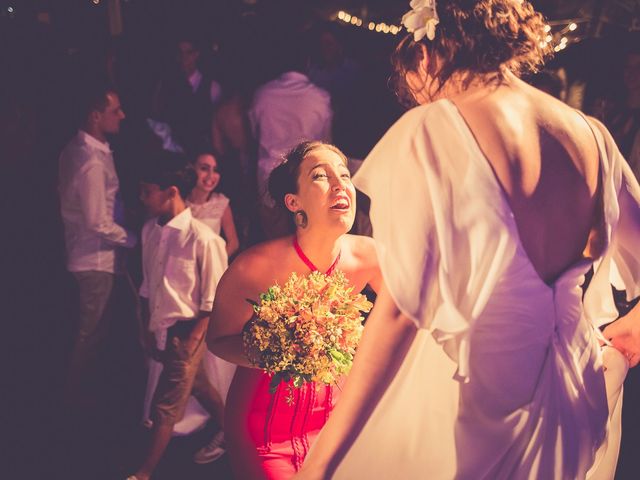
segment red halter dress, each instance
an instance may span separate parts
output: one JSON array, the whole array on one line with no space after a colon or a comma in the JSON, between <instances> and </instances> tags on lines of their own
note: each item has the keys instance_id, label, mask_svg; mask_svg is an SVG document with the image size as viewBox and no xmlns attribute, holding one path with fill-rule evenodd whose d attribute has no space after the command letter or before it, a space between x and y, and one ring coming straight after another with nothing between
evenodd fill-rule
<instances>
[{"instance_id":1,"label":"red halter dress","mask_svg":"<svg viewBox=\"0 0 640 480\"><path fill-rule=\"evenodd\" d=\"M270 375L255 369L238 368L227 401L226 423L225 428L229 454L234 472L238 479L266 478L276 480L289 479L300 469L309 449L319 432L326 422L337 398L337 390L334 386L306 383L300 388L294 388L291 383L281 383L274 394L269 393ZM293 246L302 261L313 271L318 270L304 253L295 238ZM340 254L336 259L326 273L331 274L338 263Z\"/></svg>"}]
</instances>

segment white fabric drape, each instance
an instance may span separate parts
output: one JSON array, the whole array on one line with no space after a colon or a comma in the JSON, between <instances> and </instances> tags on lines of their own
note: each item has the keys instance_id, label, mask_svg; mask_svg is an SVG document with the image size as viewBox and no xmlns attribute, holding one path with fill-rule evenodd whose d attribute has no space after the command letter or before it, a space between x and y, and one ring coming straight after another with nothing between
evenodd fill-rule
<instances>
[{"instance_id":1,"label":"white fabric drape","mask_svg":"<svg viewBox=\"0 0 640 480\"><path fill-rule=\"evenodd\" d=\"M634 247L640 228L639 188L607 131L590 120L601 153L604 211L608 249L595 266L595 275L583 301L580 286L591 263L583 260L570 268L550 287L541 280L523 249L515 220L497 179L455 104L443 100L408 111L385 135L366 160L353 182L371 198L371 218L383 277L398 306L420 329L406 360L337 471L335 478L524 479L577 479L592 475L596 478L612 478L617 457L622 387L627 361L611 348L600 349L598 327L616 318L609 281L611 261L616 264L631 296L639 294L640 250Z\"/></svg>"}]
</instances>

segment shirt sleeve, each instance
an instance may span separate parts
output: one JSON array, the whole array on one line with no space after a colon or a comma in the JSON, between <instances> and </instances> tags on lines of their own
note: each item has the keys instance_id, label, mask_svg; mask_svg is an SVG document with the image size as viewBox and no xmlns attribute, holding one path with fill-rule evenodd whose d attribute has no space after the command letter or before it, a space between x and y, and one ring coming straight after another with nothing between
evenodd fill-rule
<instances>
[{"instance_id":1,"label":"shirt sleeve","mask_svg":"<svg viewBox=\"0 0 640 480\"><path fill-rule=\"evenodd\" d=\"M141 233L142 251L142 282L139 289L139 296L149 299L149 263L150 259L148 258L146 246L147 242L146 241L148 235L149 225L150 225L148 221L144 226Z\"/></svg>"},{"instance_id":2,"label":"shirt sleeve","mask_svg":"<svg viewBox=\"0 0 640 480\"><path fill-rule=\"evenodd\" d=\"M619 314L611 294L612 274L616 271L616 277L622 280L629 301L640 295L640 250L637 245L640 237L640 187L633 173L617 147L614 140L604 125L590 117L589 122L596 137L600 150L603 184L604 210L607 232L610 237L610 244L605 255L594 264L594 275L584 295L583 301L586 316L596 327L600 327L616 319Z\"/></svg>"},{"instance_id":3,"label":"shirt sleeve","mask_svg":"<svg viewBox=\"0 0 640 480\"><path fill-rule=\"evenodd\" d=\"M638 240L640 236L640 186L636 177L629 164L625 160L607 129L601 123L593 121L604 138L605 151L601 150L601 155L606 155L610 160L611 165L610 169L613 182L606 182L605 189L612 183L616 188L618 208L618 218L617 227L612 237L613 260L623 281L627 295L628 301L640 295L640 248L638 248ZM612 193L605 201L605 208L610 212L615 204L616 199ZM607 190L605 194L607 198Z\"/></svg>"},{"instance_id":4,"label":"shirt sleeve","mask_svg":"<svg viewBox=\"0 0 640 480\"><path fill-rule=\"evenodd\" d=\"M210 85L210 99L212 104L214 105L218 103L222 96L222 90L221 86L217 81L213 80Z\"/></svg>"},{"instance_id":5,"label":"shirt sleeve","mask_svg":"<svg viewBox=\"0 0 640 480\"><path fill-rule=\"evenodd\" d=\"M247 113L250 128L252 135L253 133L254 138L259 139L259 124L260 124L262 97L260 90L255 93L254 98L252 104Z\"/></svg>"},{"instance_id":6,"label":"shirt sleeve","mask_svg":"<svg viewBox=\"0 0 640 480\"><path fill-rule=\"evenodd\" d=\"M326 105L326 110L324 123L322 128L321 137L322 140L328 143L332 143L333 132L332 128L333 124L333 111L331 105L330 97L328 97Z\"/></svg>"},{"instance_id":7,"label":"shirt sleeve","mask_svg":"<svg viewBox=\"0 0 640 480\"><path fill-rule=\"evenodd\" d=\"M207 312L212 310L215 293L218 283L224 272L227 269L228 263L224 240L217 235L213 234L205 239L201 244L198 264L200 277L201 299L200 310Z\"/></svg>"},{"instance_id":8,"label":"shirt sleeve","mask_svg":"<svg viewBox=\"0 0 640 480\"><path fill-rule=\"evenodd\" d=\"M106 203L106 173L103 167L97 162L90 161L85 169L81 171L77 180L77 186L81 201L81 206L87 228L109 243L129 248L133 247L137 241L136 235L126 230L115 222L112 215L109 215Z\"/></svg>"}]
</instances>

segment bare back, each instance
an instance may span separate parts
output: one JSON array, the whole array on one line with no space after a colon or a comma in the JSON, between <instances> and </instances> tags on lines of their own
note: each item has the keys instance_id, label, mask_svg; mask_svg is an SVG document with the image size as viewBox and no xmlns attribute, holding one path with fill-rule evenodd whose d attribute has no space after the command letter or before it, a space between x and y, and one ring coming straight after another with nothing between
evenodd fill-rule
<instances>
[{"instance_id":1,"label":"bare back","mask_svg":"<svg viewBox=\"0 0 640 480\"><path fill-rule=\"evenodd\" d=\"M603 237L598 148L593 133L584 118L577 111L515 78L507 84L493 89L474 90L452 98L489 163L506 195L517 224L520 240L534 268L545 283L551 284L569 267L582 258L595 258L601 254Z\"/></svg>"}]
</instances>

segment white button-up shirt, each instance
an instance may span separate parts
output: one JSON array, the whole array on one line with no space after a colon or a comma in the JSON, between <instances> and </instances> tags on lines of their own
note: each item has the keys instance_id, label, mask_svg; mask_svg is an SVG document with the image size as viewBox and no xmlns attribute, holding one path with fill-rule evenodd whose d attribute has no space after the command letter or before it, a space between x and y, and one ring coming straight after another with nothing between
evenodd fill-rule
<instances>
[{"instance_id":1,"label":"white button-up shirt","mask_svg":"<svg viewBox=\"0 0 640 480\"><path fill-rule=\"evenodd\" d=\"M200 311L211 311L218 281L228 266L224 240L203 223L193 217L191 211L188 207L163 226L158 225L157 218L147 221L142 230L143 280L139 293L143 297L149 299L149 330L159 335L179 320L191 320L197 317Z\"/></svg>"},{"instance_id":2,"label":"white button-up shirt","mask_svg":"<svg viewBox=\"0 0 640 480\"><path fill-rule=\"evenodd\" d=\"M118 247L133 247L137 241L136 236L122 227L124 212L119 196L119 183L108 143L104 143L83 131L79 131L77 135L64 147L59 160L59 189L61 213L64 225L67 256L67 267L69 271L95 271L114 272L120 269L117 253Z\"/></svg>"},{"instance_id":3,"label":"white button-up shirt","mask_svg":"<svg viewBox=\"0 0 640 480\"><path fill-rule=\"evenodd\" d=\"M263 199L269 199L266 190L269 174L281 161L284 154L302 140L331 141L331 132L332 112L329 93L313 84L305 74L291 71L283 74L278 78L267 83L256 91L249 116L254 134L258 141L258 187Z\"/></svg>"}]
</instances>

